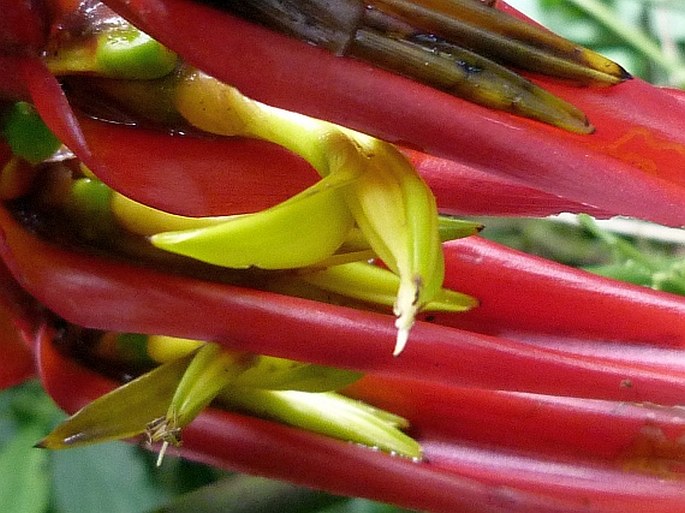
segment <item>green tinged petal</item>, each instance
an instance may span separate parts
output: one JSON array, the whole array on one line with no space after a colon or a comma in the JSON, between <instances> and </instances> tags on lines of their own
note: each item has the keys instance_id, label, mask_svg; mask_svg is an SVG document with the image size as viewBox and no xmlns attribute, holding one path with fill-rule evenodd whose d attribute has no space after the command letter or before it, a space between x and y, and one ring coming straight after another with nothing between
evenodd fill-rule
<instances>
[{"instance_id":1,"label":"green tinged petal","mask_svg":"<svg viewBox=\"0 0 685 513\"><path fill-rule=\"evenodd\" d=\"M172 84L165 82L165 98L170 97L179 113L198 129L226 136L236 135L259 138L279 144L299 154L313 165L323 178L316 184L286 201L262 212L237 216L199 220L163 213L115 195L112 207L121 224L135 233L149 235L150 242L157 248L215 265L232 268L288 269L314 267L322 268L370 257L369 249L399 277L394 305L398 334L394 354L399 354L405 345L416 315L440 294L445 273L441 242L441 224L446 237L468 235L478 230L475 224L439 221L435 200L431 191L405 157L392 145L363 134L295 113L271 107L247 98L235 89L191 68L183 68ZM464 308L474 305L474 301L452 296L453 307ZM349 237L356 225L366 242L355 242Z\"/></svg>"},{"instance_id":2,"label":"green tinged petal","mask_svg":"<svg viewBox=\"0 0 685 513\"><path fill-rule=\"evenodd\" d=\"M408 426L407 420L379 411L374 408L336 393L321 393L315 394L296 391L275 391L252 389L227 389L218 399L229 408L243 410L259 416L278 421L330 437L360 444L394 454L414 459L420 459L422 455L420 444L397 428Z\"/></svg>"},{"instance_id":3,"label":"green tinged petal","mask_svg":"<svg viewBox=\"0 0 685 513\"><path fill-rule=\"evenodd\" d=\"M108 441L133 437L145 432L150 421L166 414L179 382L194 355L189 355L183 358L165 364L116 389L92 402L61 424L39 443L39 447L51 449L61 449Z\"/></svg>"},{"instance_id":4,"label":"green tinged petal","mask_svg":"<svg viewBox=\"0 0 685 513\"><path fill-rule=\"evenodd\" d=\"M354 371L318 365L269 356L260 355L255 357L252 366L239 376L232 385L236 387L275 390L295 390L305 392L326 392L340 389L353 383L362 377L361 373Z\"/></svg>"},{"instance_id":5,"label":"green tinged petal","mask_svg":"<svg viewBox=\"0 0 685 513\"><path fill-rule=\"evenodd\" d=\"M348 297L375 304L393 306L396 300L401 279L395 274L383 268L364 262L353 262L340 265L332 266L320 271L303 272L297 277L308 283L325 290ZM427 303L423 309L427 311L437 311L460 312L477 306L477 300L470 296L453 291L441 288L435 295L433 300Z\"/></svg>"},{"instance_id":6,"label":"green tinged petal","mask_svg":"<svg viewBox=\"0 0 685 513\"><path fill-rule=\"evenodd\" d=\"M335 368L270 356L250 354L238 354L225 351L234 359L243 363L243 369L230 381L233 387L249 387L276 390L297 390L309 392L320 392L341 389L362 377L359 372ZM183 357L195 351L202 346L211 346L211 349L203 349L205 357L208 353L222 354L217 344L166 336L149 336L147 346L147 351L150 357L159 362L164 362Z\"/></svg>"},{"instance_id":7,"label":"green tinged petal","mask_svg":"<svg viewBox=\"0 0 685 513\"><path fill-rule=\"evenodd\" d=\"M235 217L218 225L190 230L160 233L150 237L151 243L160 249L190 257L207 263L234 268L245 268L253 266L265 269L287 269L314 265L329 257L341 246L353 224L353 220L347 209L343 198L337 190L318 187L316 191L309 189L285 202L262 212Z\"/></svg>"},{"instance_id":8,"label":"green tinged petal","mask_svg":"<svg viewBox=\"0 0 685 513\"><path fill-rule=\"evenodd\" d=\"M254 414L336 438L361 444L413 458L420 458L421 451L418 443L399 430L408 427L407 421L399 416L342 396L331 391L347 386L362 376L357 372L241 352L229 351L214 343L202 343L170 337L156 337L153 343L157 347L148 353L160 355L186 354L160 366L94 401L61 424L37 445L44 448L59 449L131 437L146 433L150 442L163 442L159 463L162 459L168 444L180 444L182 428L189 424L205 407L218 398L223 406Z\"/></svg>"},{"instance_id":9,"label":"green tinged petal","mask_svg":"<svg viewBox=\"0 0 685 513\"><path fill-rule=\"evenodd\" d=\"M97 35L83 38L68 37L54 40L52 47L46 56L46 63L51 72L57 75L78 74L85 74L122 79L150 80L166 76L176 68L178 61L176 54L172 52L143 32L122 20L115 26L99 31Z\"/></svg>"},{"instance_id":10,"label":"green tinged petal","mask_svg":"<svg viewBox=\"0 0 685 513\"><path fill-rule=\"evenodd\" d=\"M348 131L368 155L367 171L345 191L345 197L356 222L372 248L383 261L400 279L399 289L394 307L398 332L394 354L399 355L404 347L416 315L421 310L432 300L441 288L444 276L444 261L438 227L438 216L436 203L431 191L404 156L391 145L364 135Z\"/></svg>"},{"instance_id":11,"label":"green tinged petal","mask_svg":"<svg viewBox=\"0 0 685 513\"><path fill-rule=\"evenodd\" d=\"M138 79L152 79L162 77L170 73L176 67L177 59L175 54L147 35L131 26L129 29L108 31L99 37L96 52L97 67L101 74L112 77Z\"/></svg>"},{"instance_id":12,"label":"green tinged petal","mask_svg":"<svg viewBox=\"0 0 685 513\"><path fill-rule=\"evenodd\" d=\"M179 382L166 414L166 422L173 422L174 426L180 428L191 422L216 396L219 392L230 384L251 365L252 355L242 352L237 352L225 350L217 344L207 343L197 350Z\"/></svg>"},{"instance_id":13,"label":"green tinged petal","mask_svg":"<svg viewBox=\"0 0 685 513\"><path fill-rule=\"evenodd\" d=\"M190 230L216 225L231 219L227 216L219 217L191 217L173 214L156 209L135 201L112 190L111 202L109 207L119 224L128 231L135 234L146 236L150 236L160 232Z\"/></svg>"}]
</instances>

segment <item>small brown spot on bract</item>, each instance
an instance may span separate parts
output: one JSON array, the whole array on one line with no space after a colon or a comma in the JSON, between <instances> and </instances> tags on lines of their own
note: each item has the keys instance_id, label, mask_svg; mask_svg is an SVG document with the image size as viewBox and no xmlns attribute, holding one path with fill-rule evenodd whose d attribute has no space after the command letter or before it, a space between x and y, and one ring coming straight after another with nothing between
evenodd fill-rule
<instances>
[{"instance_id":1,"label":"small brown spot on bract","mask_svg":"<svg viewBox=\"0 0 685 513\"><path fill-rule=\"evenodd\" d=\"M627 378L620 381L620 388L629 389L633 388L633 381Z\"/></svg>"}]
</instances>

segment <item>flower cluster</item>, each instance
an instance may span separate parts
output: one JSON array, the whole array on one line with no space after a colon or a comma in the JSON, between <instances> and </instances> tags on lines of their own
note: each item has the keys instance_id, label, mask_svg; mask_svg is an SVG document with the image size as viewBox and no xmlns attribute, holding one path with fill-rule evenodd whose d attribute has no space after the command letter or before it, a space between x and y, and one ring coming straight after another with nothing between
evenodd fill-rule
<instances>
[{"instance_id":1,"label":"flower cluster","mask_svg":"<svg viewBox=\"0 0 685 513\"><path fill-rule=\"evenodd\" d=\"M548 37L503 2L343 2L341 32L283 30L271 2L252 2L238 15L190 0L132 0L25 2L0 1L0 101L2 120L0 195L0 317L4 330L0 384L7 387L37 373L46 390L64 410L88 412L42 443L49 447L148 433L154 441L182 442L180 454L215 465L431 512L667 512L685 510L683 479L685 300L676 295L611 280L518 252L477 236L478 227L436 214L540 216L570 211L606 217L623 214L671 226L685 225L685 94L650 86L596 55ZM285 405L281 388L335 397L311 414ZM533 60L533 83L502 66L522 68ZM131 356L121 341L142 341L146 354ZM119 377L134 372L142 376L117 390ZM487 44L471 43L473 33L486 34ZM187 343L179 358L166 354ZM341 415L328 423L325 409Z\"/></svg>"}]
</instances>

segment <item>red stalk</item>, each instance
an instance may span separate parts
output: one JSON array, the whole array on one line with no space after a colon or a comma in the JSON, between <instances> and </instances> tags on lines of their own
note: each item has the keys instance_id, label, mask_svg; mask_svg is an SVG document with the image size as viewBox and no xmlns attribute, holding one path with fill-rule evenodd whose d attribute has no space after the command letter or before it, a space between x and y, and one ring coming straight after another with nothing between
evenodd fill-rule
<instances>
[{"instance_id":1,"label":"red stalk","mask_svg":"<svg viewBox=\"0 0 685 513\"><path fill-rule=\"evenodd\" d=\"M685 429L685 416L676 409L646 404L625 404L619 409L614 402L471 388L461 388L439 384L366 375L364 379L347 388L345 393L398 413L413 421L415 434L423 439L435 440L460 439L465 443L504 446L508 448L567 460L577 458L600 460L611 466L626 465L641 458L653 465L652 471L682 470L680 461L684 455L682 445L679 440Z\"/></svg>"},{"instance_id":2,"label":"red stalk","mask_svg":"<svg viewBox=\"0 0 685 513\"><path fill-rule=\"evenodd\" d=\"M316 178L314 171L299 158L268 143L241 139L214 138L202 139L159 133L140 127L124 127L94 121L72 110L57 83L38 63L30 67L29 84L41 115L51 128L91 169L99 178L118 191L148 205L181 214L192 215L208 215L238 213L266 208L291 196L310 185ZM590 207L532 189L513 180L490 174L458 162L441 159L414 151L404 150L435 192L440 209L446 212L474 215L517 215L534 216L555 214L563 211L588 212L603 216L607 214Z\"/></svg>"},{"instance_id":3,"label":"red stalk","mask_svg":"<svg viewBox=\"0 0 685 513\"><path fill-rule=\"evenodd\" d=\"M478 513L586 512L588 507L599 513L641 513L648 508L656 513L677 511L685 506L685 494L680 483L627 472L613 458L630 453L631 433L637 441L644 426L663 430L676 439L682 432L682 417L671 412L628 407L622 412L613 404L475 390L442 388L423 382L404 383L367 377L354 388L358 397L376 400L411 417L415 435L425 448L426 460L420 464L265 421L213 410L206 411L184 430L183 455L221 467L278 478L342 494L366 497L433 512ZM46 389L67 411L74 411L115 385L57 353L47 337L42 337L39 364ZM565 440L567 447L577 443L581 452L544 454L521 452L520 437L529 438L528 424L551 439ZM600 431L615 450L602 451L600 443L588 449ZM471 416L475 435L459 433L459 419L468 423ZM592 429L573 431L580 441L566 441L568 427ZM510 419L517 410L523 423L520 433ZM646 464L659 465L659 457L649 453ZM470 402L478 406L464 412L458 406L468 407ZM668 460L670 452L656 455ZM498 439L485 424L500 434ZM508 427L513 439L504 436Z\"/></svg>"},{"instance_id":4,"label":"red stalk","mask_svg":"<svg viewBox=\"0 0 685 513\"><path fill-rule=\"evenodd\" d=\"M0 253L15 277L32 296L69 322L85 327L116 331L162 334L216 341L245 350L394 376L401 376L476 387L505 389L584 397L677 404L685 391L685 369L658 361L626 361L624 356L582 354L569 350L539 347L527 342L487 336L446 326L420 322L414 328L407 351L398 359L390 356L395 334L392 316L360 311L251 289L196 280L59 248L39 240L21 228L4 210L0 212L0 223L6 235ZM598 297L603 308L624 308L638 298L655 296L651 291L627 287L636 295ZM645 310L645 315L663 320L669 316L682 323L682 315L676 308L666 312ZM523 304L518 313L525 318L537 316L537 312ZM584 305L600 319L604 319L603 310ZM274 337L274 326L279 326L279 335ZM452 274L448 257L448 277ZM674 297L673 304L683 306ZM632 386L622 386L628 380Z\"/></svg>"},{"instance_id":5,"label":"red stalk","mask_svg":"<svg viewBox=\"0 0 685 513\"><path fill-rule=\"evenodd\" d=\"M259 100L359 129L393 142L406 143L425 152L462 162L492 174L505 174L541 190L604 209L672 225L685 223L685 190L672 169L685 169L685 138L677 128L685 118L685 107L666 93L635 79L612 88L575 88L555 84L555 92L586 110L598 131L590 137L571 134L541 124L479 107L416 83L347 58L339 58L320 49L252 25L227 14L189 0L108 0L108 4L193 64Z\"/></svg>"},{"instance_id":6,"label":"red stalk","mask_svg":"<svg viewBox=\"0 0 685 513\"><path fill-rule=\"evenodd\" d=\"M2 329L2 335L0 339L0 349L3 355L2 367L0 367L0 389L4 389L18 384L33 376L35 372L34 363L34 356L21 339L16 336L17 331L11 319L6 317L6 312L0 310L0 329Z\"/></svg>"},{"instance_id":7,"label":"red stalk","mask_svg":"<svg viewBox=\"0 0 685 513\"><path fill-rule=\"evenodd\" d=\"M0 368L0 390L19 383L32 376L35 371L34 356L28 344L32 326L29 321L24 304L19 302L18 286L13 280L4 266L0 265L0 350L2 354L2 364Z\"/></svg>"},{"instance_id":8,"label":"red stalk","mask_svg":"<svg viewBox=\"0 0 685 513\"><path fill-rule=\"evenodd\" d=\"M5 265L0 262L0 351L2 355L2 363L0 367L0 390L17 384L34 375L35 371L34 355L32 349L35 342L37 327L43 320L42 307L38 306L34 299L25 292L14 279Z\"/></svg>"},{"instance_id":9,"label":"red stalk","mask_svg":"<svg viewBox=\"0 0 685 513\"><path fill-rule=\"evenodd\" d=\"M607 279L540 258L525 254L479 238L473 237L445 244L445 251L450 270L444 286L476 295L482 303L478 308L458 316L438 320L445 323L457 322L485 327L487 332L511 334L520 331L531 331L550 335L620 341L655 345L663 347L682 348L685 344L685 301L681 297Z\"/></svg>"}]
</instances>

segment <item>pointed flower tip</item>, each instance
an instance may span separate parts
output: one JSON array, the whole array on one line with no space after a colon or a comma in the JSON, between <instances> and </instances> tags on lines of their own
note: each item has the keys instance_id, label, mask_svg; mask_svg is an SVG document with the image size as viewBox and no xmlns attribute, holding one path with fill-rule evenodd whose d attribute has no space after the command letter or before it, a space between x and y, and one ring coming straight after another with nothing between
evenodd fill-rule
<instances>
[{"instance_id":1,"label":"pointed flower tip","mask_svg":"<svg viewBox=\"0 0 685 513\"><path fill-rule=\"evenodd\" d=\"M591 123L587 117L585 117L584 120L584 134L589 135L595 132L596 129L594 125Z\"/></svg>"},{"instance_id":2,"label":"pointed flower tip","mask_svg":"<svg viewBox=\"0 0 685 513\"><path fill-rule=\"evenodd\" d=\"M620 67L620 78L621 82L629 80L632 80L633 78L632 74L622 67Z\"/></svg>"},{"instance_id":3,"label":"pointed flower tip","mask_svg":"<svg viewBox=\"0 0 685 513\"><path fill-rule=\"evenodd\" d=\"M398 328L397 336L394 350L393 351L393 356L396 357L400 355L403 351L406 346L408 340L410 329L408 328Z\"/></svg>"},{"instance_id":4,"label":"pointed flower tip","mask_svg":"<svg viewBox=\"0 0 685 513\"><path fill-rule=\"evenodd\" d=\"M407 344L410 332L418 312L418 307L415 301L410 304L404 305L400 303L400 299L398 296L398 302L395 311L397 317L395 323L397 330L397 334L395 346L393 352L393 356L397 357L402 353Z\"/></svg>"},{"instance_id":5,"label":"pointed flower tip","mask_svg":"<svg viewBox=\"0 0 685 513\"><path fill-rule=\"evenodd\" d=\"M565 113L553 123L558 127L562 128L570 132L577 133L583 135L591 135L596 129L585 114L574 109L571 113Z\"/></svg>"},{"instance_id":6,"label":"pointed flower tip","mask_svg":"<svg viewBox=\"0 0 685 513\"><path fill-rule=\"evenodd\" d=\"M57 450L66 449L75 446L84 445L92 442L86 433L82 432L67 433L58 426L54 430L32 447L40 449Z\"/></svg>"}]
</instances>

